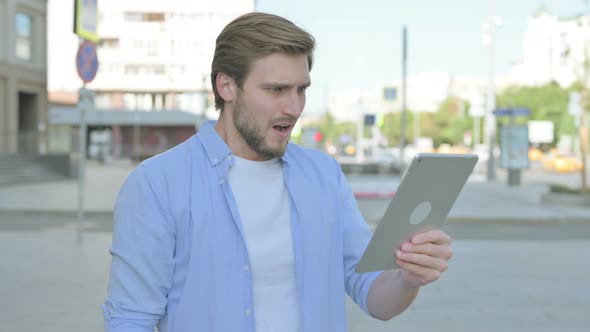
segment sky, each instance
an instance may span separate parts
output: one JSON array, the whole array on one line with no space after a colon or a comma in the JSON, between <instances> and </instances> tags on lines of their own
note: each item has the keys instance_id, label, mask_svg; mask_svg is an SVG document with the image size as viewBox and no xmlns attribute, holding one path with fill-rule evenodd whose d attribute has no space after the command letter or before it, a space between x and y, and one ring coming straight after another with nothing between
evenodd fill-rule
<instances>
[{"instance_id":1,"label":"sky","mask_svg":"<svg viewBox=\"0 0 590 332\"><path fill-rule=\"evenodd\" d=\"M489 77L489 50L483 46L483 25L490 16L490 0L414 0L410 1L394 0L257 0L257 10L284 16L311 33L316 39L315 63L311 73L312 83L308 96L306 113L323 113L329 93L355 88L366 89L378 89L388 82L402 79L402 27L406 25L408 33L408 54L407 71L408 75L441 70L455 75ZM590 0L493 0L493 15L501 18L503 23L496 31L495 56L495 73L507 73L512 63L522 55L522 44L529 18L542 6L555 16L570 17L590 10Z\"/></svg>"}]
</instances>

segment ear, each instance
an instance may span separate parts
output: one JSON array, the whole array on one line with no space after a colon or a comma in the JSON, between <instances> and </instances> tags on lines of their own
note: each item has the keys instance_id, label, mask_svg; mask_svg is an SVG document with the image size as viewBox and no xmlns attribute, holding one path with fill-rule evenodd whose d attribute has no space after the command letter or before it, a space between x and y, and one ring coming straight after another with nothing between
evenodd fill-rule
<instances>
[{"instance_id":1,"label":"ear","mask_svg":"<svg viewBox=\"0 0 590 332\"><path fill-rule=\"evenodd\" d=\"M219 94L224 100L225 102L229 102L233 101L234 97L235 89L235 82L232 77L229 76L224 73L219 72L216 77L216 87Z\"/></svg>"}]
</instances>

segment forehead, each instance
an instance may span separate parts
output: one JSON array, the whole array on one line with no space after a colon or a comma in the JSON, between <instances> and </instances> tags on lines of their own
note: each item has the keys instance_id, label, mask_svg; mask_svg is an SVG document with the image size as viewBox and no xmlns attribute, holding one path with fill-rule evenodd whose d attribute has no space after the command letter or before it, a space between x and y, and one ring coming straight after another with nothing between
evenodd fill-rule
<instances>
[{"instance_id":1,"label":"forehead","mask_svg":"<svg viewBox=\"0 0 590 332\"><path fill-rule=\"evenodd\" d=\"M257 84L272 83L277 83L293 85L302 85L310 83L310 77L308 60L306 54L296 55L276 53L259 58L252 62L249 73L246 79L246 84L251 83Z\"/></svg>"}]
</instances>

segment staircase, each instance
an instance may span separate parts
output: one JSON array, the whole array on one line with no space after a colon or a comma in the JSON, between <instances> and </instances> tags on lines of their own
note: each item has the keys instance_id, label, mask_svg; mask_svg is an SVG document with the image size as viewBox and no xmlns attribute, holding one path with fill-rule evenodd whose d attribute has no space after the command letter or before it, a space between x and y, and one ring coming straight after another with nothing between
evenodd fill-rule
<instances>
[{"instance_id":1,"label":"staircase","mask_svg":"<svg viewBox=\"0 0 590 332\"><path fill-rule=\"evenodd\" d=\"M0 153L0 186L25 183L31 183L51 181L57 181L67 179L65 175L53 170L45 165L34 156L19 154Z\"/></svg>"}]
</instances>

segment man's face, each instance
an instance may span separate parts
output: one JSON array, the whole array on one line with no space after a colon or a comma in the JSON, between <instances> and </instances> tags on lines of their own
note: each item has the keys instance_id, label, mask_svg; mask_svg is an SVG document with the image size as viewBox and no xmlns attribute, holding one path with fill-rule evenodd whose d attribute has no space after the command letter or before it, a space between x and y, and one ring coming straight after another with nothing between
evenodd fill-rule
<instances>
[{"instance_id":1,"label":"man's face","mask_svg":"<svg viewBox=\"0 0 590 332\"><path fill-rule=\"evenodd\" d=\"M249 151L241 151L242 157L254 160L266 160L283 156L285 152L293 127L301 114L305 105L305 90L310 84L308 61L306 55L295 55L273 54L256 60L252 65L251 70L243 85L242 91L238 90L237 96L232 103L232 119L235 127L241 136Z\"/></svg>"}]
</instances>

